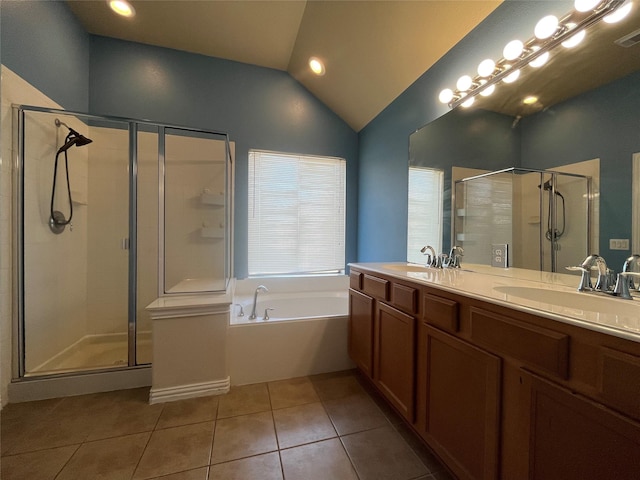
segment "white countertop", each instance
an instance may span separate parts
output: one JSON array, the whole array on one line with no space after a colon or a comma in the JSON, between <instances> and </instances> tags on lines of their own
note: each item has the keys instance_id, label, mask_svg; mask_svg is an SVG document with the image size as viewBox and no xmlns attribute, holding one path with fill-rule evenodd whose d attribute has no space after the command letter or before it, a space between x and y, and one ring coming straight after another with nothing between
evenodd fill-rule
<instances>
[{"instance_id":1,"label":"white countertop","mask_svg":"<svg viewBox=\"0 0 640 480\"><path fill-rule=\"evenodd\" d=\"M632 300L626 300L600 293L577 292L580 276L512 268L499 268L482 265L467 264L461 269L412 268L411 264L401 263L352 263L351 268L362 268L400 279L409 280L446 291L463 295L562 322L640 342L640 298L636 297Z\"/></svg>"}]
</instances>

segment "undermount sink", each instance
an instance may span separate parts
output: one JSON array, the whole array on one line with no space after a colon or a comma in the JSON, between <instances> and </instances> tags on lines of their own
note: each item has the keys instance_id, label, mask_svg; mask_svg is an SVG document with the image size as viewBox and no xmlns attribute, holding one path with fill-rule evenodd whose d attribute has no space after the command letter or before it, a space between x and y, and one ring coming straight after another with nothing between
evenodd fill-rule
<instances>
[{"instance_id":1,"label":"undermount sink","mask_svg":"<svg viewBox=\"0 0 640 480\"><path fill-rule=\"evenodd\" d=\"M571 292L554 290L542 288L514 286L498 286L493 289L500 293L519 298L566 308L595 312L637 317L640 315L640 303L635 300L625 300L603 294Z\"/></svg>"}]
</instances>

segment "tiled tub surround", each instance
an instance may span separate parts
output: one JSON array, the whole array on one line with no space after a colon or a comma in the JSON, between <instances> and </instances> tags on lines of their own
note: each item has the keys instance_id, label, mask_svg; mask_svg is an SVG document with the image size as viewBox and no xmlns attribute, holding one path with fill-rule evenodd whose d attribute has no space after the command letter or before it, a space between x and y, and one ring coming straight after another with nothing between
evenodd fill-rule
<instances>
[{"instance_id":1,"label":"tiled tub surround","mask_svg":"<svg viewBox=\"0 0 640 480\"><path fill-rule=\"evenodd\" d=\"M350 294L349 353L361 372L400 414L410 428L421 437L460 479L530 479L639 478L640 466L636 460L640 449L640 364L640 299L629 300L576 292L578 276L470 265L457 269L431 269L419 265L391 264L350 264Z\"/></svg>"},{"instance_id":2,"label":"tiled tub surround","mask_svg":"<svg viewBox=\"0 0 640 480\"><path fill-rule=\"evenodd\" d=\"M224 479L349 480L383 478L398 480L442 480L451 478L433 456L421 446L379 397L352 371L342 372L232 388L228 395L199 398L151 406L147 404L148 388L9 405L2 412L2 438L1 479L6 480L127 479L204 480Z\"/></svg>"}]
</instances>

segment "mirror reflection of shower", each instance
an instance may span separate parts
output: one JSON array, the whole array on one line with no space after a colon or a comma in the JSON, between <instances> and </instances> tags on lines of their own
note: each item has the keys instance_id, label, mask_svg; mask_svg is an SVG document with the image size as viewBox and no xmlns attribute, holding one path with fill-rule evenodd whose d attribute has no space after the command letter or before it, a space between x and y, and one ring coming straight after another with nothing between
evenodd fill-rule
<instances>
[{"instance_id":1,"label":"mirror reflection of shower","mask_svg":"<svg viewBox=\"0 0 640 480\"><path fill-rule=\"evenodd\" d=\"M79 133L68 125L56 118L54 123L58 129L62 126L66 127L69 131L65 138L65 142L58 150L56 154L54 168L51 197L49 226L53 233L58 234L62 233L67 225L71 225L73 214L73 210L71 189L69 177L68 154L68 150L73 146L80 147L89 144L92 140ZM64 152L64 157L69 214L68 218L59 210L54 210L54 204L56 188L59 156Z\"/></svg>"},{"instance_id":2,"label":"mirror reflection of shower","mask_svg":"<svg viewBox=\"0 0 640 480\"><path fill-rule=\"evenodd\" d=\"M545 233L545 238L549 241L555 240L556 241L564 235L566 226L566 208L564 196L557 190L556 190L552 184L552 179L545 181L543 185L538 185L539 188L549 192L549 196L547 218L547 229ZM553 204L552 197L554 194L556 197L556 210L555 215L556 225L560 225L560 228L553 228L552 224L553 217L551 209ZM557 209L558 205L557 200L558 196L561 201L561 214L559 217Z\"/></svg>"}]
</instances>

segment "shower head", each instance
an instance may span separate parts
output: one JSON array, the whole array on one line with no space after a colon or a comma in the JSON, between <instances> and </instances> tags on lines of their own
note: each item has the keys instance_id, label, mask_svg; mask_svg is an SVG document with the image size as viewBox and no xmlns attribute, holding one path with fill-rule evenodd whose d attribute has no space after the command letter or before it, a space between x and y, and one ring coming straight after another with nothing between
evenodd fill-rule
<instances>
[{"instance_id":1,"label":"shower head","mask_svg":"<svg viewBox=\"0 0 640 480\"><path fill-rule=\"evenodd\" d=\"M59 154L67 150L74 145L78 147L86 145L92 142L92 140L79 133L58 119L56 119L55 123L58 128L61 125L65 126L69 131L69 133L65 139L65 143L58 151Z\"/></svg>"}]
</instances>

